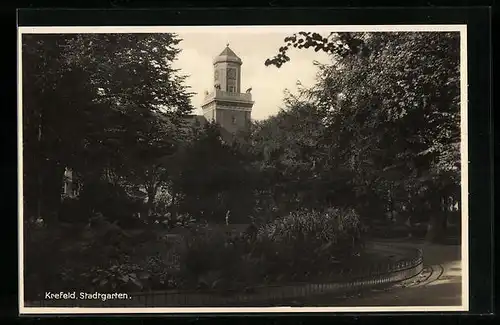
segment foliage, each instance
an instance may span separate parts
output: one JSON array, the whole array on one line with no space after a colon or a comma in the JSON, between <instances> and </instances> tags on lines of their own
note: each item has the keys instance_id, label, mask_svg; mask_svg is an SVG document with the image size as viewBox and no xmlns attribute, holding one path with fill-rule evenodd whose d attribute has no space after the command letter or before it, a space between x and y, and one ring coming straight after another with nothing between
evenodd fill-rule
<instances>
[{"instance_id":1,"label":"foliage","mask_svg":"<svg viewBox=\"0 0 500 325\"><path fill-rule=\"evenodd\" d=\"M186 228L188 229L192 227L190 226L194 226L194 228L197 224L197 220L192 217L191 215L187 214L178 214L175 220L175 226Z\"/></svg>"},{"instance_id":2,"label":"foliage","mask_svg":"<svg viewBox=\"0 0 500 325\"><path fill-rule=\"evenodd\" d=\"M48 291L71 290L93 290L101 292L110 291L126 291L130 292L148 290L168 289L178 285L176 264L158 252L170 251L171 247L165 241L156 239L153 233L146 231L136 234L124 230L115 223L110 223L101 216L97 216L92 219L92 223L84 228L70 224L46 227L27 224L25 242L25 281L26 295L28 299L40 299L40 293Z\"/></svg>"},{"instance_id":3,"label":"foliage","mask_svg":"<svg viewBox=\"0 0 500 325\"><path fill-rule=\"evenodd\" d=\"M142 272L141 276L143 279L147 279L147 285L149 290L163 290L175 288L179 288L181 278L179 274L179 270L175 264L163 258L162 254L156 254L148 257L147 262L146 271Z\"/></svg>"},{"instance_id":4,"label":"foliage","mask_svg":"<svg viewBox=\"0 0 500 325\"><path fill-rule=\"evenodd\" d=\"M180 259L181 270L188 288L211 289L221 290L228 289L236 284L238 277L242 276L241 272L236 271L240 266L242 262L242 253L232 241L230 236L221 229L214 229L200 228L186 238L185 247Z\"/></svg>"},{"instance_id":5,"label":"foliage","mask_svg":"<svg viewBox=\"0 0 500 325\"><path fill-rule=\"evenodd\" d=\"M121 290L140 291L143 286L137 277L137 272L142 269L137 264L118 264L114 263L103 267L92 267L88 272L82 273L82 277L90 281L93 285L95 289L104 291Z\"/></svg>"},{"instance_id":6,"label":"foliage","mask_svg":"<svg viewBox=\"0 0 500 325\"><path fill-rule=\"evenodd\" d=\"M251 255L252 245L248 238L239 234L231 234L222 226L211 224L197 224L191 228L189 233L184 234L182 242L177 244L180 269L178 273L177 282L179 289L188 289L214 290L222 293L231 290L239 290L259 283L257 264Z\"/></svg>"},{"instance_id":7,"label":"foliage","mask_svg":"<svg viewBox=\"0 0 500 325\"><path fill-rule=\"evenodd\" d=\"M284 217L279 218L268 224L264 225L259 229L257 239L260 240L271 240L279 243L283 242L288 243L292 241L301 241L313 245L315 240L325 243L336 243L342 240L341 235L350 235L354 241L360 239L361 225L359 217L355 211L350 209L346 210L331 208L323 212L302 210L295 211Z\"/></svg>"},{"instance_id":8,"label":"foliage","mask_svg":"<svg viewBox=\"0 0 500 325\"><path fill-rule=\"evenodd\" d=\"M92 266L102 265L107 259L116 257L113 251L118 251L120 246L108 243L110 238L121 240L112 235L116 235L115 228L111 227L104 228L98 227L99 231L92 232L90 227L84 234L81 226L77 228L71 225L63 224L57 226L49 224L42 227L27 223L25 227L25 249L24 253L26 261L25 273L26 295L29 300L40 295L45 291L85 289L92 288L91 284L81 280L83 274L89 271ZM97 251L96 239L108 239L102 241ZM97 218L95 223L102 225L102 218ZM89 265L90 260L93 264Z\"/></svg>"},{"instance_id":9,"label":"foliage","mask_svg":"<svg viewBox=\"0 0 500 325\"><path fill-rule=\"evenodd\" d=\"M225 232L223 228L201 227L186 238L185 246L180 256L181 273L183 277L182 283L188 288L220 290L240 289L251 286L270 282L299 280L310 275L334 270L341 262L349 259L361 249L363 229L359 217L354 210L332 209L322 212L300 210L266 224L260 226L255 237L243 235L233 235ZM310 269L312 264L316 265L315 270Z\"/></svg>"},{"instance_id":10,"label":"foliage","mask_svg":"<svg viewBox=\"0 0 500 325\"><path fill-rule=\"evenodd\" d=\"M286 95L283 110L267 120L253 123L251 133L227 143L217 125L187 127L182 118L191 111L190 98L184 79L172 66L180 40L173 34L24 35L23 40L23 124L25 223L25 284L28 298L47 290L160 290L174 288L235 289L258 283L301 280L319 270L333 270L362 250L365 224L395 220L430 223L430 239L438 238L451 215L450 207L459 202L460 178L459 44L458 33L332 33L326 36L315 33L300 33L287 37L277 56L266 61L266 65L281 66L290 60L289 50L310 48L331 54L332 62L318 65L317 83L312 88L301 88L298 96ZM133 229L158 229L154 222L167 219L172 227L187 229L184 243L171 245L148 230L136 235ZM72 168L84 184L79 199L60 198L64 168ZM257 230L241 237L227 233L223 226L208 227L207 223L223 224L229 210L229 224L256 222ZM149 214L147 221L135 216Z\"/></svg>"},{"instance_id":11,"label":"foliage","mask_svg":"<svg viewBox=\"0 0 500 325\"><path fill-rule=\"evenodd\" d=\"M29 272L25 282L30 291L28 296L31 300L33 292L43 292L49 287L53 290L87 290L108 291L123 290L131 292L145 290L190 289L216 290L223 293L229 290L241 290L255 285L285 281L300 280L299 275L314 275L315 271L309 267L314 262L318 270L330 270L337 265L332 257L341 261L349 257L357 248L360 238L359 218L353 210L330 209L324 213L299 211L260 227L255 237L230 234L219 226L200 226L192 229L191 233L184 236L184 241L176 243L159 240L150 231L139 234L125 231L115 223L109 223L101 216L95 217L90 225L84 229L72 227L58 230L39 228L29 230L29 238L38 241L43 240L47 245L29 245L26 251L27 271L36 266L39 272ZM40 258L60 263L48 264L44 270L36 262ZM45 238L33 238L32 235L43 235ZM55 235L53 240L48 238L48 234ZM64 249L54 250L57 244Z\"/></svg>"},{"instance_id":12,"label":"foliage","mask_svg":"<svg viewBox=\"0 0 500 325\"><path fill-rule=\"evenodd\" d=\"M252 173L243 154L234 147L223 142L217 125L207 124L204 130L185 149L179 157L177 173L172 177L172 190L177 196L176 200L178 213L191 215L197 219L223 223L225 219L226 212L230 211L232 222L239 223L248 218L248 211L253 207L253 199L252 188L253 184Z\"/></svg>"},{"instance_id":13,"label":"foliage","mask_svg":"<svg viewBox=\"0 0 500 325\"><path fill-rule=\"evenodd\" d=\"M289 276L295 277L309 273L315 273L309 266L314 264L320 270L332 269L337 266L336 262L348 259L362 248L362 236L364 229L356 212L349 209L336 209L332 208L322 212L302 210L295 211L284 217L277 219L270 223L261 226L257 234L256 243L256 252L261 255L265 262L262 266L268 275ZM284 269L294 270L295 274L287 274Z\"/></svg>"},{"instance_id":14,"label":"foliage","mask_svg":"<svg viewBox=\"0 0 500 325\"><path fill-rule=\"evenodd\" d=\"M88 219L89 212L88 208L82 202L79 198L64 198L61 203L61 207L60 207L58 220L61 222L72 222L76 224L85 224L88 222L89 218Z\"/></svg>"},{"instance_id":15,"label":"foliage","mask_svg":"<svg viewBox=\"0 0 500 325\"><path fill-rule=\"evenodd\" d=\"M324 139L326 134L326 129L322 121L326 114L309 103L296 98L288 97L286 110L282 110L278 115L272 117L256 126L253 136L253 149L257 167L261 174L261 185L258 198L263 203L264 207L274 204L281 213L287 213L301 207L312 209L316 209L331 205L341 206L348 205L350 192L350 174L333 160L335 153Z\"/></svg>"},{"instance_id":16,"label":"foliage","mask_svg":"<svg viewBox=\"0 0 500 325\"><path fill-rule=\"evenodd\" d=\"M27 213L49 219L58 209L62 176L65 166L80 173L85 181L111 175L122 182L127 179L142 182L151 197L164 178L165 169L162 158L172 155L182 134L181 117L192 110L184 80L170 65L180 51L176 47L180 41L175 34L78 34L74 35L23 35L23 145L28 155L24 155L26 204Z\"/></svg>"},{"instance_id":17,"label":"foliage","mask_svg":"<svg viewBox=\"0 0 500 325\"><path fill-rule=\"evenodd\" d=\"M69 204L68 208L73 208L73 210L61 210L59 220L67 222L77 222L76 216L80 216L78 219L87 223L90 215L97 213L101 214L110 222L117 222L120 226L128 228L138 226L144 222L138 219L138 214L144 210L144 205L141 199L130 196L123 187L118 184L109 182L105 180L97 180L93 182L87 182L83 188L79 197L75 199L63 201L63 208Z\"/></svg>"},{"instance_id":18,"label":"foliage","mask_svg":"<svg viewBox=\"0 0 500 325\"><path fill-rule=\"evenodd\" d=\"M56 290L64 288L61 279L59 266L61 265L61 254L59 254L62 242L69 236L74 234L64 229L50 229L45 223L28 220L25 220L23 228L24 232L23 241L24 239L24 249L23 253L24 259L23 267L24 271L24 294L27 300L40 298L43 292L47 290Z\"/></svg>"},{"instance_id":19,"label":"foliage","mask_svg":"<svg viewBox=\"0 0 500 325\"><path fill-rule=\"evenodd\" d=\"M171 214L170 209L172 205L172 197L169 192L167 187L161 187L158 191L157 195L155 196L154 205L151 212L154 219L159 222L169 222L172 218Z\"/></svg>"},{"instance_id":20,"label":"foliage","mask_svg":"<svg viewBox=\"0 0 500 325\"><path fill-rule=\"evenodd\" d=\"M311 89L303 89L301 99L324 113L325 132L322 136L323 143L331 148L323 163L337 171L344 170L351 175L353 190L357 201L367 202L365 207L359 207L363 216L384 214L384 209L394 209L397 202L410 207L418 206L417 198L430 203L430 221L435 227L446 209L438 202L434 202L433 197L451 197L458 202L459 176L460 111L459 106L459 33L332 33L325 37L315 33L298 33L285 39L286 46L280 48L278 55L266 61L266 65L280 66L290 60L287 53L292 48L312 48L329 53L332 58L332 64L319 64L318 83Z\"/></svg>"}]
</instances>

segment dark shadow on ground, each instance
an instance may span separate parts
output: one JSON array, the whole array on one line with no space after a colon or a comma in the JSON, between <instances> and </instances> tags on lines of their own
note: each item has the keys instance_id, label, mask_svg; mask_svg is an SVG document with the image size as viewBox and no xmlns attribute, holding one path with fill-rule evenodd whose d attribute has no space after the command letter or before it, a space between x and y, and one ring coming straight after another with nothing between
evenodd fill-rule
<instances>
[{"instance_id":1,"label":"dark shadow on ground","mask_svg":"<svg viewBox=\"0 0 500 325\"><path fill-rule=\"evenodd\" d=\"M450 283L452 282L431 286L425 286L399 289L371 295L367 297L362 296L344 300L335 300L327 301L327 297L320 297L312 298L306 302L301 303L308 306L326 306L335 307L358 306L437 306L461 306L461 283Z\"/></svg>"},{"instance_id":2,"label":"dark shadow on ground","mask_svg":"<svg viewBox=\"0 0 500 325\"><path fill-rule=\"evenodd\" d=\"M371 238L370 240L386 246L393 247L419 248L423 250L424 262L426 264L441 264L461 260L461 245L427 243L425 240L412 238L401 238L397 239L393 238L389 239L385 238Z\"/></svg>"},{"instance_id":3,"label":"dark shadow on ground","mask_svg":"<svg viewBox=\"0 0 500 325\"><path fill-rule=\"evenodd\" d=\"M461 251L461 246L441 245L433 245L425 244L422 246L424 259L424 264L429 265L439 264L443 264L456 261L461 259L462 252Z\"/></svg>"},{"instance_id":4,"label":"dark shadow on ground","mask_svg":"<svg viewBox=\"0 0 500 325\"><path fill-rule=\"evenodd\" d=\"M292 299L288 301L283 301L278 304L260 304L255 307L274 306L311 307L357 307L355 306L370 307L401 306L460 306L462 302L461 287L461 282L449 282L426 286L421 286L393 289L381 288L377 291L365 292L367 293L359 292L353 296L347 298L343 297L337 297L330 295L320 295L298 299Z\"/></svg>"},{"instance_id":5,"label":"dark shadow on ground","mask_svg":"<svg viewBox=\"0 0 500 325\"><path fill-rule=\"evenodd\" d=\"M319 295L297 299L282 301L278 304L274 303L274 306L313 307L351 307L358 306L369 307L396 306L462 306L462 278L460 274L461 249L460 245L447 245L431 244L420 241L413 241L405 240L399 241L392 240L388 241L382 241L383 245L392 245L402 247L411 247L423 249L424 264L435 270L435 274L427 280L417 285L411 285L403 286L395 285L362 291L353 294L348 297L342 297L332 294ZM413 279L408 281L411 283Z\"/></svg>"}]
</instances>

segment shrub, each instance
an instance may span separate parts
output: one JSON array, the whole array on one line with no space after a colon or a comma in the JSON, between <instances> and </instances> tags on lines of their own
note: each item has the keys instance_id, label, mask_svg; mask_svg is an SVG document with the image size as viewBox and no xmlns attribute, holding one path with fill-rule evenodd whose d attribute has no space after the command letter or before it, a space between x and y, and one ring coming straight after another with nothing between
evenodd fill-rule
<instances>
[{"instance_id":1,"label":"shrub","mask_svg":"<svg viewBox=\"0 0 500 325\"><path fill-rule=\"evenodd\" d=\"M185 246L180 258L181 272L185 278L185 282L188 287L195 288L220 290L233 289L248 281L248 272L241 272L247 268L245 262L248 257L246 248L247 242L240 238L230 235L218 228L213 229L205 226L193 229L191 234L185 239Z\"/></svg>"},{"instance_id":2,"label":"shrub","mask_svg":"<svg viewBox=\"0 0 500 325\"><path fill-rule=\"evenodd\" d=\"M60 251L61 245L65 241L64 236L64 232L44 225L40 225L34 222L25 222L24 231L24 289L25 300L33 300L43 296L43 292L49 290L63 290L60 274L61 255Z\"/></svg>"},{"instance_id":3,"label":"shrub","mask_svg":"<svg viewBox=\"0 0 500 325\"><path fill-rule=\"evenodd\" d=\"M29 234L26 238L25 287L42 293L46 290L81 290L116 291L165 290L173 288L184 289L210 289L224 292L230 289L242 289L267 282L304 280L300 277L317 270L331 270L336 264L334 259L341 260L352 255L361 241L361 224L355 211L350 210L330 209L325 212L300 210L266 224L259 226L254 236L246 235L235 236L225 232L223 228L197 224L189 229L180 242L162 239L145 230L139 233L124 231L116 222L110 223L102 216L93 217L90 226L75 232L67 229L49 230L35 224L25 227ZM47 265L43 270L39 265Z\"/></svg>"},{"instance_id":4,"label":"shrub","mask_svg":"<svg viewBox=\"0 0 500 325\"><path fill-rule=\"evenodd\" d=\"M258 231L257 236L257 240L270 240L274 242L294 242L298 241L312 243L337 243L342 240L348 238L355 241L361 238L361 225L360 218L354 210L350 209L343 210L331 208L323 212L301 210L293 212L288 215L261 226Z\"/></svg>"},{"instance_id":5,"label":"shrub","mask_svg":"<svg viewBox=\"0 0 500 325\"><path fill-rule=\"evenodd\" d=\"M99 214L91 219L91 224L80 231L79 236L74 238L70 241L65 242L59 257L61 261L63 281L71 285L75 288L100 290L119 289L136 290L140 288L136 273L140 270L139 266L131 262L129 258L136 244L134 238L123 230L116 222L112 223L106 220L103 216Z\"/></svg>"},{"instance_id":6,"label":"shrub","mask_svg":"<svg viewBox=\"0 0 500 325\"><path fill-rule=\"evenodd\" d=\"M82 201L78 198L64 198L61 203L58 220L61 222L80 223L87 223L89 219L90 213L90 209L82 203Z\"/></svg>"},{"instance_id":7,"label":"shrub","mask_svg":"<svg viewBox=\"0 0 500 325\"><path fill-rule=\"evenodd\" d=\"M322 212L301 210L296 211L261 226L257 232L256 245L256 253L261 255L263 260L263 269L270 274L280 274L291 279L310 271L313 264L317 268L328 268L336 262L352 256L360 246L362 237L362 226L358 214L353 210L332 208ZM294 270L296 274L287 274L288 270Z\"/></svg>"},{"instance_id":8,"label":"shrub","mask_svg":"<svg viewBox=\"0 0 500 325\"><path fill-rule=\"evenodd\" d=\"M130 257L134 254L135 247L144 240L143 236L133 236L124 231L117 223L110 223L101 214L90 218L91 222L86 226L71 224L63 224L49 227L30 225L25 229L25 286L27 290L25 293L28 299L40 299L40 294L46 291L73 290L115 290L136 291L141 290L140 272L145 270L144 266L132 261Z\"/></svg>"},{"instance_id":9,"label":"shrub","mask_svg":"<svg viewBox=\"0 0 500 325\"><path fill-rule=\"evenodd\" d=\"M117 221L121 226L128 227L138 226L138 219L133 216L144 209L141 199L130 197L122 186L104 181L103 180L86 183L81 193L80 198L82 205L88 207L88 210L96 213L100 213L110 221Z\"/></svg>"},{"instance_id":10,"label":"shrub","mask_svg":"<svg viewBox=\"0 0 500 325\"><path fill-rule=\"evenodd\" d=\"M166 290L179 287L179 271L175 262L165 258L165 256L159 252L155 252L139 260L137 272L133 274L137 276L137 281L136 285L145 290ZM166 247L166 251L170 248Z\"/></svg>"},{"instance_id":11,"label":"shrub","mask_svg":"<svg viewBox=\"0 0 500 325\"><path fill-rule=\"evenodd\" d=\"M182 227L189 228L195 225L196 219L190 215L186 213L185 214L181 214L177 215L175 222L175 226L178 227Z\"/></svg>"},{"instance_id":12,"label":"shrub","mask_svg":"<svg viewBox=\"0 0 500 325\"><path fill-rule=\"evenodd\" d=\"M330 271L340 261L348 259L356 252L361 242L363 229L358 214L353 210L331 208L322 212L301 210L293 212L286 216L260 226L257 230L255 236L242 235L238 236L231 235L216 227L200 226L192 228L191 233L186 239L180 262L185 283L191 288L216 289L214 290L240 289L258 283L301 280L316 270Z\"/></svg>"},{"instance_id":13,"label":"shrub","mask_svg":"<svg viewBox=\"0 0 500 325\"><path fill-rule=\"evenodd\" d=\"M218 268L217 262L218 262L217 256L223 252L227 238L223 232L218 230L208 231L203 231L206 229L193 229L191 234L185 238L185 249L181 258L181 264L185 271L198 278L202 274Z\"/></svg>"},{"instance_id":14,"label":"shrub","mask_svg":"<svg viewBox=\"0 0 500 325\"><path fill-rule=\"evenodd\" d=\"M138 275L142 270L141 266L127 261L123 259L118 260L112 260L108 265L97 266L91 267L88 271L81 274L83 280L85 280L94 290L103 291L140 291L144 286Z\"/></svg>"},{"instance_id":15,"label":"shrub","mask_svg":"<svg viewBox=\"0 0 500 325\"><path fill-rule=\"evenodd\" d=\"M165 290L179 287L179 272L177 259L178 247L169 242L152 231L145 230L131 235L114 224L108 225L96 237L101 244L101 251L106 260L94 267L88 272L84 273L86 284L90 283L99 290L119 289L123 291Z\"/></svg>"}]
</instances>

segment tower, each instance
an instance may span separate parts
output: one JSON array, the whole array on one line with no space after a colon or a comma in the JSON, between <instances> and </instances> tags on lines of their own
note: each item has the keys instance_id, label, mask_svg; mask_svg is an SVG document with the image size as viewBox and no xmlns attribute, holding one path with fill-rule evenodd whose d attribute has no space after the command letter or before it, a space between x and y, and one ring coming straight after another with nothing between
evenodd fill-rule
<instances>
[{"instance_id":1,"label":"tower","mask_svg":"<svg viewBox=\"0 0 500 325\"><path fill-rule=\"evenodd\" d=\"M241 90L241 71L242 61L229 47L228 43L226 47L213 61L214 71L214 89L210 92L206 92L202 106L204 118L209 121L218 123L223 129L233 135L239 131L248 130L251 119L251 112L254 102L253 103L250 87L244 94Z\"/></svg>"}]
</instances>

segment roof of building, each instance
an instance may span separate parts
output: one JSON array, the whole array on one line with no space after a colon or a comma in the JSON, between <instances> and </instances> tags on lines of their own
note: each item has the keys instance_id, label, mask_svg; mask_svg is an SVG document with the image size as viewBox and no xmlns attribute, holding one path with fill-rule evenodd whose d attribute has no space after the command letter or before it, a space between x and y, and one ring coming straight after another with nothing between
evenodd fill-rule
<instances>
[{"instance_id":1,"label":"roof of building","mask_svg":"<svg viewBox=\"0 0 500 325\"><path fill-rule=\"evenodd\" d=\"M206 118L202 115L196 115L192 114L194 115L187 115L185 118L186 121L192 123L189 125L204 127L208 122ZM220 134L223 140L226 141L231 141L234 137L234 135L232 134L224 128L220 127Z\"/></svg>"},{"instance_id":2,"label":"roof of building","mask_svg":"<svg viewBox=\"0 0 500 325\"><path fill-rule=\"evenodd\" d=\"M230 46L226 46L226 48L218 55L221 56L225 56L239 58L229 47Z\"/></svg>"},{"instance_id":3,"label":"roof of building","mask_svg":"<svg viewBox=\"0 0 500 325\"><path fill-rule=\"evenodd\" d=\"M229 48L229 45L227 45L225 49L214 59L214 63L221 62L235 62L241 64L242 62L242 60L236 55L234 51Z\"/></svg>"},{"instance_id":4,"label":"roof of building","mask_svg":"<svg viewBox=\"0 0 500 325\"><path fill-rule=\"evenodd\" d=\"M188 115L187 117L186 115L186 120L190 121L193 123L197 123L201 126L204 126L207 122L206 118L202 115Z\"/></svg>"}]
</instances>

